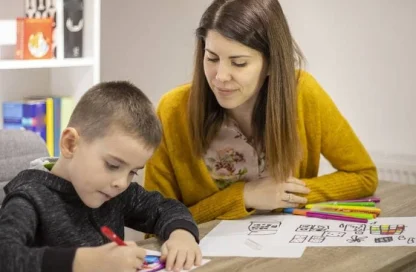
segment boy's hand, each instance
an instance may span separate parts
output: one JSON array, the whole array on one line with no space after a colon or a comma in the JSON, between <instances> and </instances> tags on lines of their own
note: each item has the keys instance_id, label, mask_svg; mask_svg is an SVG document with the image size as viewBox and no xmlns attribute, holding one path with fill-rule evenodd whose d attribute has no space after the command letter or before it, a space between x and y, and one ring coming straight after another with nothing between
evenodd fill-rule
<instances>
[{"instance_id":1,"label":"boy's hand","mask_svg":"<svg viewBox=\"0 0 416 272\"><path fill-rule=\"evenodd\" d=\"M109 243L105 245L97 247L86 247L77 249L73 265L73 272L112 272L116 271L125 272L136 272L142 266L146 253L144 249L139 247L133 242L126 242L127 246L119 246L115 243Z\"/></svg>"},{"instance_id":2,"label":"boy's hand","mask_svg":"<svg viewBox=\"0 0 416 272\"><path fill-rule=\"evenodd\" d=\"M179 229L174 231L170 234L169 239L162 245L161 250L161 260L165 262L166 270L170 271L173 269L175 272L183 269L187 270L191 269L194 265L198 266L201 264L202 256L199 246L196 241L194 236L186 230Z\"/></svg>"}]
</instances>

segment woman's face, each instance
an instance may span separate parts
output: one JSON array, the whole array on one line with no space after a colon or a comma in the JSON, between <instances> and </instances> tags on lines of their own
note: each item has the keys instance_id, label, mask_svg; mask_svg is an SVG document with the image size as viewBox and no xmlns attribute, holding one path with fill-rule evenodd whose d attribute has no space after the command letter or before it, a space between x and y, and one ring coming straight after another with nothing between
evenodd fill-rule
<instances>
[{"instance_id":1,"label":"woman's face","mask_svg":"<svg viewBox=\"0 0 416 272\"><path fill-rule=\"evenodd\" d=\"M266 60L262 53L233 40L228 39L217 32L213 30L209 30L205 41L204 70L208 83L216 98L221 107L230 110L238 108L245 110L251 110L253 107L259 92L267 75L268 67Z\"/></svg>"}]
</instances>

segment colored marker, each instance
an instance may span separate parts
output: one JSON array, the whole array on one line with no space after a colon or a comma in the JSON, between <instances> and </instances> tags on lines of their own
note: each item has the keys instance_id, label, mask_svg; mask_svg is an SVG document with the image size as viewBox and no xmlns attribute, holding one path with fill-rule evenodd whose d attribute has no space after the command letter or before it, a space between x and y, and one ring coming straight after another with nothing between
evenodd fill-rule
<instances>
[{"instance_id":1,"label":"colored marker","mask_svg":"<svg viewBox=\"0 0 416 272\"><path fill-rule=\"evenodd\" d=\"M306 216L307 211L312 211L322 213L332 214L346 216L351 217L371 220L375 218L375 215L373 214L362 213L356 212L340 212L328 209L316 208L314 208L310 210L306 209L286 208L282 210L284 213L288 213L296 215L301 215Z\"/></svg>"},{"instance_id":2,"label":"colored marker","mask_svg":"<svg viewBox=\"0 0 416 272\"><path fill-rule=\"evenodd\" d=\"M103 235L104 235L110 240L116 243L117 245L122 246L127 246L127 244L120 238L109 228L105 226L103 226L102 228L101 226L101 231Z\"/></svg>"},{"instance_id":3,"label":"colored marker","mask_svg":"<svg viewBox=\"0 0 416 272\"><path fill-rule=\"evenodd\" d=\"M119 237L109 228L107 226L103 226L102 228L101 226L101 233L105 236L110 240L120 246L127 246L127 244ZM150 264L147 262L147 260L151 260L153 256L146 256L144 261L142 265L146 266ZM156 269L155 271L157 271Z\"/></svg>"},{"instance_id":4,"label":"colored marker","mask_svg":"<svg viewBox=\"0 0 416 272\"><path fill-rule=\"evenodd\" d=\"M331 209L335 211L348 212L353 212L372 213L378 215L379 215L381 211L379 208L371 207L365 207L345 206L336 205L324 204L309 204L305 206L307 209L311 209L316 207L321 208Z\"/></svg>"},{"instance_id":5,"label":"colored marker","mask_svg":"<svg viewBox=\"0 0 416 272\"><path fill-rule=\"evenodd\" d=\"M368 198L364 198L349 200L342 200L342 202L373 202L378 203L382 200L378 197L366 197Z\"/></svg>"},{"instance_id":6,"label":"colored marker","mask_svg":"<svg viewBox=\"0 0 416 272\"><path fill-rule=\"evenodd\" d=\"M296 215L301 215L306 216L306 212L310 210L306 209L302 209L290 208L284 208L283 211L284 213L288 213Z\"/></svg>"},{"instance_id":7,"label":"colored marker","mask_svg":"<svg viewBox=\"0 0 416 272\"><path fill-rule=\"evenodd\" d=\"M374 214L368 213L350 212L342 212L326 209L322 209L314 208L310 210L313 211L327 213L333 214L340 215L357 218L366 219L372 220L372 219L376 218L376 215Z\"/></svg>"},{"instance_id":8,"label":"colored marker","mask_svg":"<svg viewBox=\"0 0 416 272\"><path fill-rule=\"evenodd\" d=\"M315 212L308 211L306 214L307 217L311 217L323 219L337 220L344 221L360 223L368 223L368 220L366 219L356 218L345 216L340 215L330 214Z\"/></svg>"},{"instance_id":9,"label":"colored marker","mask_svg":"<svg viewBox=\"0 0 416 272\"><path fill-rule=\"evenodd\" d=\"M323 204L328 205L332 205L349 206L353 206L370 207L374 207L376 206L374 202L328 202Z\"/></svg>"}]
</instances>

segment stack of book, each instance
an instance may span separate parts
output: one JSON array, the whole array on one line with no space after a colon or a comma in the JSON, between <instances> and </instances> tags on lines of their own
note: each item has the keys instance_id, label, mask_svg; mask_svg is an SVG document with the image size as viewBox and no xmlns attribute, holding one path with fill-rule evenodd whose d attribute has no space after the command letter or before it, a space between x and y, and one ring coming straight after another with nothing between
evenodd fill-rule
<instances>
[{"instance_id":1,"label":"stack of book","mask_svg":"<svg viewBox=\"0 0 416 272\"><path fill-rule=\"evenodd\" d=\"M66 128L73 110L74 104L72 97L29 97L22 100L16 101L9 101L3 102L2 108L3 114L3 129L21 129L33 131L43 138L51 156L59 156L60 152L59 144L61 132Z\"/></svg>"}]
</instances>

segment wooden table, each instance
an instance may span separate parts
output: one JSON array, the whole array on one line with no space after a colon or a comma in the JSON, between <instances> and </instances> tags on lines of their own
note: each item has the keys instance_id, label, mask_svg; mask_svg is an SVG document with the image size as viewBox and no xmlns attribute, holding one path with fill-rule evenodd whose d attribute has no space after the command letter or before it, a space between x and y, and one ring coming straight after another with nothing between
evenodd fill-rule
<instances>
[{"instance_id":1,"label":"wooden table","mask_svg":"<svg viewBox=\"0 0 416 272\"><path fill-rule=\"evenodd\" d=\"M310 272L317 271L321 272L330 271L347 271L351 272L368 271L416 271L416 247L308 247L301 258L288 259L280 258L256 258L234 257L206 257L212 261L194 271L200 272L209 271L277 271L305 271ZM385 182L380 182L376 195L382 198L380 205L382 212L381 216L386 217L397 217L416 216L416 185ZM148 249L159 250L160 245L156 238L152 238L137 243L141 246ZM221 221L212 221L199 225L201 239Z\"/></svg>"}]
</instances>

